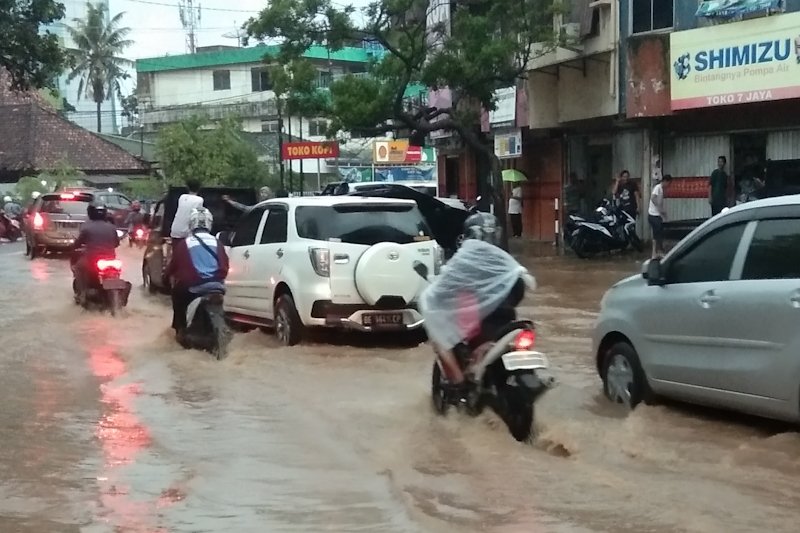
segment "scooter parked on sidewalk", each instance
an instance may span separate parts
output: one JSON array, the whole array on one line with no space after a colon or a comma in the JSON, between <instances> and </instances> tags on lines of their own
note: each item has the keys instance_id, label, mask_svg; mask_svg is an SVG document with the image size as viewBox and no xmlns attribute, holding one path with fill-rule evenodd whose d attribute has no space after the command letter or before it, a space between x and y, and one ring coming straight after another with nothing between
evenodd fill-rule
<instances>
[{"instance_id":1,"label":"scooter parked on sidewalk","mask_svg":"<svg viewBox=\"0 0 800 533\"><path fill-rule=\"evenodd\" d=\"M636 222L635 218L608 199L604 199L596 209L594 220L572 214L565 225L567 243L580 258L588 258L600 253L616 251L622 251L633 248L640 253L643 249L643 245L636 232Z\"/></svg>"}]
</instances>

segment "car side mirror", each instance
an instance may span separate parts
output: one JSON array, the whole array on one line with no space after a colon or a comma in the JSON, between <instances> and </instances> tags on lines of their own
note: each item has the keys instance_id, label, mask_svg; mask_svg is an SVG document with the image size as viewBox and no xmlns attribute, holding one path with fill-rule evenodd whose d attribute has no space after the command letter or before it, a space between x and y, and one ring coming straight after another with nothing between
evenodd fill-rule
<instances>
[{"instance_id":1,"label":"car side mirror","mask_svg":"<svg viewBox=\"0 0 800 533\"><path fill-rule=\"evenodd\" d=\"M217 238L222 245L230 247L232 244L233 232L227 231L222 231L217 234Z\"/></svg>"},{"instance_id":2,"label":"car side mirror","mask_svg":"<svg viewBox=\"0 0 800 533\"><path fill-rule=\"evenodd\" d=\"M643 264L642 271L643 278L647 280L649 285L654 285L661 286L666 284L660 259L656 258L647 261Z\"/></svg>"},{"instance_id":3,"label":"car side mirror","mask_svg":"<svg viewBox=\"0 0 800 533\"><path fill-rule=\"evenodd\" d=\"M419 261L413 261L413 267L414 271L421 277L426 280L428 279L429 270L427 266L423 263Z\"/></svg>"}]
</instances>

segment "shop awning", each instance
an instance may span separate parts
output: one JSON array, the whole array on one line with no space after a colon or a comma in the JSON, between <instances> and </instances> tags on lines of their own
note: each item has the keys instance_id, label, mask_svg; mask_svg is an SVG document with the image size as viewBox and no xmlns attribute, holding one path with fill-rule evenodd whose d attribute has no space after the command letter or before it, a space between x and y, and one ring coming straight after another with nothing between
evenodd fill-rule
<instances>
[{"instance_id":1,"label":"shop awning","mask_svg":"<svg viewBox=\"0 0 800 533\"><path fill-rule=\"evenodd\" d=\"M706 0L701 2L696 13L696 17L717 18L731 18L756 12L779 10L782 6L782 0Z\"/></svg>"}]
</instances>

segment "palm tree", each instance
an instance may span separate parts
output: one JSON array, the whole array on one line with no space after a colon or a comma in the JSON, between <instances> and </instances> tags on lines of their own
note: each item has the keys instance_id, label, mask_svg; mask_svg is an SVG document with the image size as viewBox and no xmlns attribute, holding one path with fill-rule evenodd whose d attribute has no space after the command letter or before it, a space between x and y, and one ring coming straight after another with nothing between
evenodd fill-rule
<instances>
[{"instance_id":1,"label":"palm tree","mask_svg":"<svg viewBox=\"0 0 800 533\"><path fill-rule=\"evenodd\" d=\"M130 28L119 26L124 13L120 13L109 20L106 6L99 3L95 5L88 1L86 19L73 19L74 26L66 26L77 48L68 50L74 66L68 78L69 82L79 77L78 99L83 95L94 100L97 111L97 131L101 132L101 105L104 100L110 100L114 94L120 95L120 81L129 77L123 68L133 66L132 62L119 55L134 42L125 38L131 32Z\"/></svg>"}]
</instances>

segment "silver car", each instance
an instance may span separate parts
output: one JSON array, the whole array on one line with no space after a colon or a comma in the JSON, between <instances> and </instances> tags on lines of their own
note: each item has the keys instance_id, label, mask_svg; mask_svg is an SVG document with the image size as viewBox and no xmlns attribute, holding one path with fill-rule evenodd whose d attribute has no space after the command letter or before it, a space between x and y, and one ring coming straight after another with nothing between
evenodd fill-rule
<instances>
[{"instance_id":1,"label":"silver car","mask_svg":"<svg viewBox=\"0 0 800 533\"><path fill-rule=\"evenodd\" d=\"M658 396L791 421L800 419L800 238L800 194L756 201L732 208L702 224L660 260L645 262L641 274L619 281L604 296L593 336L593 350L606 395L613 401L633 406Z\"/></svg>"}]
</instances>

